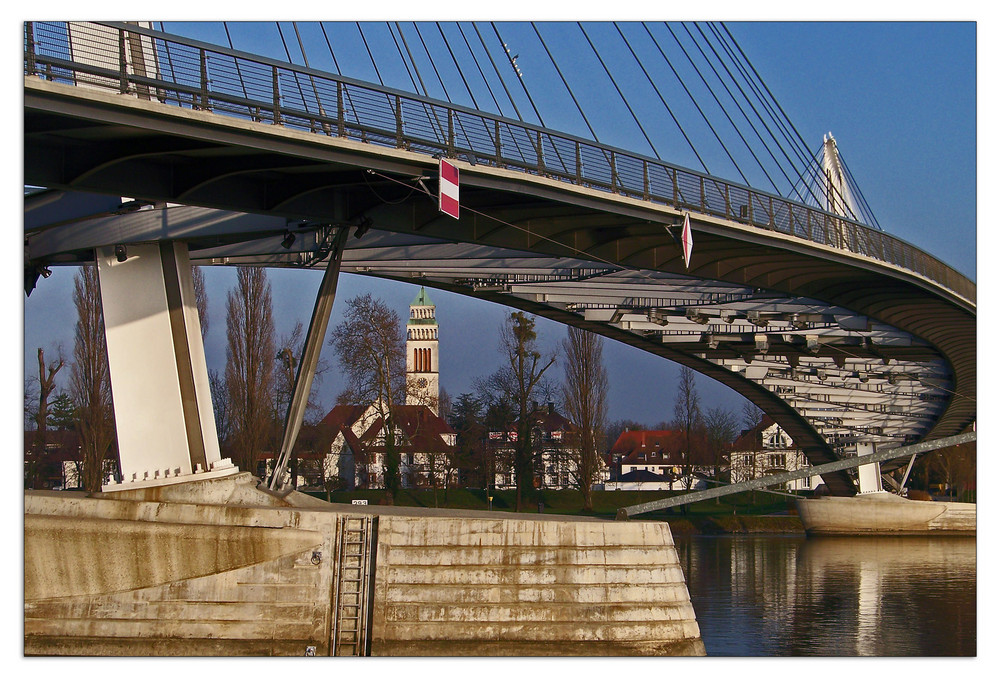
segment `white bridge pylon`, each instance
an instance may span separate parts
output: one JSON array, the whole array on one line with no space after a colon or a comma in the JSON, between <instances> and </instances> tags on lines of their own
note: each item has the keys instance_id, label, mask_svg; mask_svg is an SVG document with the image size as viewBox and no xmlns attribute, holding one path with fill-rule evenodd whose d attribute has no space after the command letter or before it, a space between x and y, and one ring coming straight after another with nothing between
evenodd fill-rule
<instances>
[{"instance_id":1,"label":"white bridge pylon","mask_svg":"<svg viewBox=\"0 0 1000 680\"><path fill-rule=\"evenodd\" d=\"M95 248L104 316L122 479L122 483L105 485L104 491L169 484L228 475L237 471L228 459L222 459L217 436L206 362L195 299L187 245L177 241L155 243L106 246Z\"/></svg>"}]
</instances>

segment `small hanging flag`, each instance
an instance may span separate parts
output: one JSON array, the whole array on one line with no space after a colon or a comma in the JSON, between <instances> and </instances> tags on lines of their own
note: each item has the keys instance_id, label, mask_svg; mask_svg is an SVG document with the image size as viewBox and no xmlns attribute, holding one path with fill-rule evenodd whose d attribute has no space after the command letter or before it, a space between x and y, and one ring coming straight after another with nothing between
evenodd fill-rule
<instances>
[{"instance_id":1,"label":"small hanging flag","mask_svg":"<svg viewBox=\"0 0 1000 680\"><path fill-rule=\"evenodd\" d=\"M683 251L685 264L686 268L689 268L690 259L693 248L693 237L690 224L690 219L689 214L685 214L681 237L681 243Z\"/></svg>"},{"instance_id":2,"label":"small hanging flag","mask_svg":"<svg viewBox=\"0 0 1000 680\"><path fill-rule=\"evenodd\" d=\"M456 219L459 219L459 171L456 166L442 158L439 167L439 210Z\"/></svg>"}]
</instances>

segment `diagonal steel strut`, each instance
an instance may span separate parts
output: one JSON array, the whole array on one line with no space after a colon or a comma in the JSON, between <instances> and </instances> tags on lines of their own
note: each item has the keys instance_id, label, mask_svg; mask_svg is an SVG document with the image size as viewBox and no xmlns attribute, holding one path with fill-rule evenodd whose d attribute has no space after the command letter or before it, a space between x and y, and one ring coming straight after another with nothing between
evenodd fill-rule
<instances>
[{"instance_id":1,"label":"diagonal steel strut","mask_svg":"<svg viewBox=\"0 0 1000 680\"><path fill-rule=\"evenodd\" d=\"M626 521L629 517L653 511L765 487L822 474L851 468L875 462L894 459L927 452L976 440L976 432L971 432L920 443L914 445L884 450L871 454L839 460L788 472L770 475L747 481L707 490L695 492L635 505L618 508L616 519Z\"/></svg>"},{"instance_id":2,"label":"diagonal steel strut","mask_svg":"<svg viewBox=\"0 0 1000 680\"><path fill-rule=\"evenodd\" d=\"M313 379L334 303L342 258L349 230L348 226L340 226L335 237L329 261L318 291L303 350L302 358L297 368L294 385L287 412L280 453L268 484L269 490L279 490L286 478L289 460L304 418Z\"/></svg>"}]
</instances>

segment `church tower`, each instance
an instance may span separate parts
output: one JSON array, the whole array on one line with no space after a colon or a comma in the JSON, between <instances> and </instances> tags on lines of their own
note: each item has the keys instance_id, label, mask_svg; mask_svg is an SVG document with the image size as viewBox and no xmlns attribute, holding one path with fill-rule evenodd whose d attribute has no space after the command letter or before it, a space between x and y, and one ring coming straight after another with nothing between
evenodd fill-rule
<instances>
[{"instance_id":1,"label":"church tower","mask_svg":"<svg viewBox=\"0 0 1000 680\"><path fill-rule=\"evenodd\" d=\"M407 325L406 360L406 370L408 389L406 405L427 405L437 416L439 401L439 374L438 327L435 315L435 306L428 297L425 290L422 286L420 291L410 306L410 314Z\"/></svg>"}]
</instances>

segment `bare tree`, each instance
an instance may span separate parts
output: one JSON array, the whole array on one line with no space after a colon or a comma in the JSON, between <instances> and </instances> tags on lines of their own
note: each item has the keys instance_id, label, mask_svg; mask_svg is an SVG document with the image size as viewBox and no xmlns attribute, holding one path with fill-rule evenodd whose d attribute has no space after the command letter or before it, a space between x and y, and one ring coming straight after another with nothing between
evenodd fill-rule
<instances>
[{"instance_id":1,"label":"bare tree","mask_svg":"<svg viewBox=\"0 0 1000 680\"><path fill-rule=\"evenodd\" d=\"M675 405L675 419L678 426L685 432L685 450L681 453L682 465L687 470L686 487L689 491L692 481L693 462L692 450L695 443L693 436L703 424L703 419L700 407L700 400L695 383L695 372L690 367L682 366L679 378L677 394Z\"/></svg>"},{"instance_id":2,"label":"bare tree","mask_svg":"<svg viewBox=\"0 0 1000 680\"><path fill-rule=\"evenodd\" d=\"M943 481L946 492L950 495L962 495L967 489L972 488L976 480L976 442L974 441L937 450L927 456L931 469L937 472Z\"/></svg>"},{"instance_id":3,"label":"bare tree","mask_svg":"<svg viewBox=\"0 0 1000 680\"><path fill-rule=\"evenodd\" d=\"M73 298L78 316L73 354L74 360L71 369L71 391L79 411L78 426L83 463L83 487L88 492L100 491L105 472L104 462L114 440L114 420L105 330L97 269L93 266L83 266L75 277Z\"/></svg>"},{"instance_id":4,"label":"bare tree","mask_svg":"<svg viewBox=\"0 0 1000 680\"><path fill-rule=\"evenodd\" d=\"M742 417L742 424L744 429L749 431L755 428L759 425L764 414L762 410L757 405L747 399L743 404Z\"/></svg>"},{"instance_id":5,"label":"bare tree","mask_svg":"<svg viewBox=\"0 0 1000 680\"><path fill-rule=\"evenodd\" d=\"M46 364L43 349L38 347L37 351L38 363L38 398L34 416L35 430L30 459L26 471L26 485L33 485L35 473L45 453L46 447L46 437L49 414L49 398L55 388L55 377L64 365L64 360L60 351L56 359Z\"/></svg>"},{"instance_id":6,"label":"bare tree","mask_svg":"<svg viewBox=\"0 0 1000 680\"><path fill-rule=\"evenodd\" d=\"M399 315L381 300L368 294L355 297L348 301L344 320L333 330L329 342L334 348L347 381L348 386L338 399L340 403L372 404L381 419L384 447L383 476L387 502L393 502L400 487L400 452L395 430L394 406L406 404L407 386L405 370L405 340Z\"/></svg>"},{"instance_id":7,"label":"bare tree","mask_svg":"<svg viewBox=\"0 0 1000 680\"><path fill-rule=\"evenodd\" d=\"M613 447L623 432L630 431L641 431L659 428L649 428L646 424L627 419L620 420L612 421L606 428L607 437L606 441L609 448Z\"/></svg>"},{"instance_id":8,"label":"bare tree","mask_svg":"<svg viewBox=\"0 0 1000 680\"><path fill-rule=\"evenodd\" d=\"M29 430L34 426L38 397L38 391L37 382L34 378L25 377L24 382L24 429Z\"/></svg>"},{"instance_id":9,"label":"bare tree","mask_svg":"<svg viewBox=\"0 0 1000 680\"><path fill-rule=\"evenodd\" d=\"M533 463L532 426L533 400L541 389L541 382L546 370L554 364L556 359L554 355L543 356L537 348L537 337L534 318L526 316L521 312L513 312L501 328L499 347L504 363L498 371L485 379L477 382L478 391L495 402L499 401L508 406L516 424L517 440L514 444L514 462L516 493L516 511L520 511L526 500L526 491L533 485Z\"/></svg>"},{"instance_id":10,"label":"bare tree","mask_svg":"<svg viewBox=\"0 0 1000 680\"><path fill-rule=\"evenodd\" d=\"M728 447L736 438L739 433L737 418L731 411L720 407L716 407L708 410L705 416L705 425L706 437L713 463L713 475L717 481L724 466L725 458Z\"/></svg>"},{"instance_id":11,"label":"bare tree","mask_svg":"<svg viewBox=\"0 0 1000 680\"><path fill-rule=\"evenodd\" d=\"M196 304L199 318L200 329L203 340L207 333L209 325L208 302L207 294L204 277L201 267L197 266L192 266L191 271Z\"/></svg>"},{"instance_id":12,"label":"bare tree","mask_svg":"<svg viewBox=\"0 0 1000 680\"><path fill-rule=\"evenodd\" d=\"M592 486L598 480L601 467L601 453L604 443L604 431L607 415L608 374L603 362L603 341L598 335L570 326L563 347L565 358L563 397L567 418L576 425L575 439L574 474L576 484L583 494L583 510L588 512L593 510Z\"/></svg>"},{"instance_id":13,"label":"bare tree","mask_svg":"<svg viewBox=\"0 0 1000 680\"><path fill-rule=\"evenodd\" d=\"M57 355L56 359L46 364L44 357L44 350L38 347L37 351L39 375L38 379L39 387L38 406L35 417L36 431L35 441L36 447L41 446L44 450L45 442L45 434L48 416L49 397L55 389L55 377L65 364L61 351Z\"/></svg>"},{"instance_id":14,"label":"bare tree","mask_svg":"<svg viewBox=\"0 0 1000 680\"><path fill-rule=\"evenodd\" d=\"M296 375L305 347L303 323L296 322L291 332L282 335L278 341L274 367L275 395L274 432L274 450L279 451L281 445L288 408L294 392ZM303 420L305 425L316 424L324 415L318 401L318 388L323 376L329 369L329 363L321 357L314 370L314 377ZM297 484L300 460L297 454L307 448L304 433L300 433L290 457L291 476L293 485Z\"/></svg>"},{"instance_id":15,"label":"bare tree","mask_svg":"<svg viewBox=\"0 0 1000 680\"><path fill-rule=\"evenodd\" d=\"M225 383L230 411L231 443L234 462L241 470L255 472L257 459L266 446L272 422L274 386L273 361L275 356L271 290L264 268L240 267L237 273L237 286L229 292L227 300L227 360L225 372Z\"/></svg>"},{"instance_id":16,"label":"bare tree","mask_svg":"<svg viewBox=\"0 0 1000 680\"><path fill-rule=\"evenodd\" d=\"M218 371L210 369L208 373L215 422L220 446L224 446L229 441L231 434L231 410L224 376L220 375Z\"/></svg>"},{"instance_id":17,"label":"bare tree","mask_svg":"<svg viewBox=\"0 0 1000 680\"><path fill-rule=\"evenodd\" d=\"M275 379L277 411L277 419L283 420L293 393L296 374L305 347L303 323L297 321L291 332L280 337L278 341L275 368ZM320 357L315 368L312 388L307 402L305 422L311 424L318 422L324 414L318 400L318 388L324 376L330 369L330 364L325 358Z\"/></svg>"}]
</instances>

